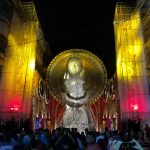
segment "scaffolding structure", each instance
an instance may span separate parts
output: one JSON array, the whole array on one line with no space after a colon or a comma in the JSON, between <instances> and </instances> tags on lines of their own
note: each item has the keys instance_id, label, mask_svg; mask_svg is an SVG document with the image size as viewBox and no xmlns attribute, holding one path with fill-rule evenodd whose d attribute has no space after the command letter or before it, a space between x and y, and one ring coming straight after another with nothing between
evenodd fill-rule
<instances>
[{"instance_id":1,"label":"scaffolding structure","mask_svg":"<svg viewBox=\"0 0 150 150\"><path fill-rule=\"evenodd\" d=\"M118 85L120 101L121 118L124 119L147 119L150 115L150 103L148 91L148 85L145 67L144 44L143 34L141 24L141 20L139 11L131 7L126 3L117 3L115 13L114 26L115 34L116 56L117 62L116 60L117 71Z\"/></svg>"},{"instance_id":2,"label":"scaffolding structure","mask_svg":"<svg viewBox=\"0 0 150 150\"><path fill-rule=\"evenodd\" d=\"M13 117L17 120L30 118L31 110L32 103L31 99L32 95L32 85L36 59L36 53L38 34L38 29L39 25L36 16L35 7L33 10L34 4L30 2L28 3L21 3L20 7L18 7L14 10L13 15L12 21L11 28L8 38L8 46L7 44L5 55L0 85L0 118L1 122L5 122L8 120ZM22 10L24 11L19 11Z\"/></svg>"}]
</instances>

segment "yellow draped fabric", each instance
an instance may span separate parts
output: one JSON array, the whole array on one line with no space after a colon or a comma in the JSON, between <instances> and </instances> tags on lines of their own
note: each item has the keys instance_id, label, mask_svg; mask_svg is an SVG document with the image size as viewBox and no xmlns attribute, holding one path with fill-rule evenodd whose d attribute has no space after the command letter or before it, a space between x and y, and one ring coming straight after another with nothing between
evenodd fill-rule
<instances>
[{"instance_id":1,"label":"yellow draped fabric","mask_svg":"<svg viewBox=\"0 0 150 150\"><path fill-rule=\"evenodd\" d=\"M18 19L18 16L14 14L10 34L8 38L9 43L6 49L4 64L2 72L2 76L0 84L0 109L2 113L0 113L1 114L0 118L2 118L6 120L8 117L8 119L13 116L12 114L18 118L23 117L24 119L29 116L31 104L32 81L35 66L36 52L36 43L37 31L38 23L35 21L30 21L22 22L21 19Z\"/></svg>"},{"instance_id":2,"label":"yellow draped fabric","mask_svg":"<svg viewBox=\"0 0 150 150\"><path fill-rule=\"evenodd\" d=\"M115 15L115 19L114 23L115 33L116 46L117 72L119 91L120 100L121 114L122 118L137 118L145 119L147 118L150 111L150 102L149 100L147 80L145 66L144 48L143 41L143 35L141 25L140 13L138 11L136 12L132 12L129 8L124 6L125 5L118 5L116 8Z\"/></svg>"}]
</instances>

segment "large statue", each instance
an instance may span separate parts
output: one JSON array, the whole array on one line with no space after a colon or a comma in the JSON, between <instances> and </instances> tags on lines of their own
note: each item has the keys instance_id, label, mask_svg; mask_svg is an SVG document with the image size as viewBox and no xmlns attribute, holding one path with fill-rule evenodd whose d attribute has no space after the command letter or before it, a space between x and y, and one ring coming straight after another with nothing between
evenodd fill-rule
<instances>
[{"instance_id":1,"label":"large statue","mask_svg":"<svg viewBox=\"0 0 150 150\"><path fill-rule=\"evenodd\" d=\"M68 60L66 68L66 71L64 75L64 82L66 98L66 110L63 119L63 125L64 127L73 128L78 128L78 130L79 132L84 131L85 128L91 128L91 122L92 122L89 110L84 106L84 104L87 100L87 92L86 90L87 88L85 80L85 71L82 62L79 57L70 57Z\"/></svg>"},{"instance_id":2,"label":"large statue","mask_svg":"<svg viewBox=\"0 0 150 150\"><path fill-rule=\"evenodd\" d=\"M95 55L88 51L80 49L71 49L62 52L55 57L51 62L48 67L46 75L46 80L48 85L48 89L52 95L56 97L56 100L64 106L66 106L66 110L63 114L63 118L61 118L61 115L55 117L55 127L63 126L70 128L78 128L79 132L84 131L85 128L94 129L99 128L96 116L96 107L93 108L92 106L99 98L103 92L105 85L107 82L107 73L104 65L102 61Z\"/></svg>"}]
</instances>

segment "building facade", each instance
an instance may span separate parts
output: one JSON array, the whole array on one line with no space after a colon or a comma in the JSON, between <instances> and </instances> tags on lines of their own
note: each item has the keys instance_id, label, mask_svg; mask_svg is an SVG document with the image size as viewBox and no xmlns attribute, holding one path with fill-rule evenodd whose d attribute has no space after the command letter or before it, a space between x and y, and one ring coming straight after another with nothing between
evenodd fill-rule
<instances>
[{"instance_id":1,"label":"building facade","mask_svg":"<svg viewBox=\"0 0 150 150\"><path fill-rule=\"evenodd\" d=\"M33 86L33 78L37 79L41 78L40 70L43 66L43 56L47 48L46 42L44 40L42 31L38 20L33 2L21 2L18 0L11 1L9 0L3 0L0 2L1 4L0 25L0 37L1 35L0 42L1 42L0 47L0 107L0 116L1 124L13 118L18 121L27 119L32 117L32 104L34 88L39 88Z\"/></svg>"},{"instance_id":2,"label":"building facade","mask_svg":"<svg viewBox=\"0 0 150 150\"><path fill-rule=\"evenodd\" d=\"M146 26L144 25L143 18L144 17L142 12L140 8L146 3L142 1L140 3L138 0L136 6L132 6L128 3L117 3L115 13L114 25L115 33L116 56L117 75L118 81L118 86L120 103L121 117L123 120L126 119L130 119L135 120L139 119L146 120L149 118L150 114L150 97L148 81L148 76L146 68L146 65L149 59L146 54L148 51L146 50L147 40L146 42L147 37L145 33ZM150 17L146 16L147 20Z\"/></svg>"}]
</instances>

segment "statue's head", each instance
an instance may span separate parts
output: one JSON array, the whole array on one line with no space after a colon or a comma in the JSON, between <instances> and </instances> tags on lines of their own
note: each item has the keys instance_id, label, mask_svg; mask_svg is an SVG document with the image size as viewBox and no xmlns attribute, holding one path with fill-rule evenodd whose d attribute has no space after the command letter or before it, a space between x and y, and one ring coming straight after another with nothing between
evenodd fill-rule
<instances>
[{"instance_id":1,"label":"statue's head","mask_svg":"<svg viewBox=\"0 0 150 150\"><path fill-rule=\"evenodd\" d=\"M70 57L68 60L67 65L67 69L70 74L75 75L80 74L83 69L83 65L82 62L79 57Z\"/></svg>"}]
</instances>

